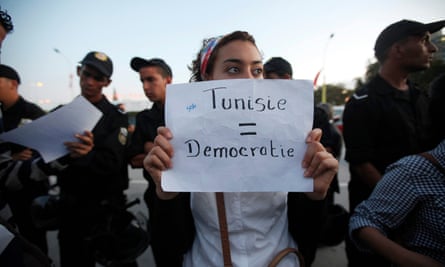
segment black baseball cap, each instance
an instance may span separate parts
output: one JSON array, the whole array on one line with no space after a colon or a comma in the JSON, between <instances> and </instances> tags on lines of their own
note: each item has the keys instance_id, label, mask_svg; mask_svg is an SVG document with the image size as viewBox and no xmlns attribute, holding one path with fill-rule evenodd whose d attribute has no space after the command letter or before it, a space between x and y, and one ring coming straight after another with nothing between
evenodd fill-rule
<instances>
[{"instance_id":1,"label":"black baseball cap","mask_svg":"<svg viewBox=\"0 0 445 267\"><path fill-rule=\"evenodd\" d=\"M436 32L442 29L445 25L445 20L443 20L425 24L420 22L408 20L404 19L394 23L386 27L379 35L376 41L374 49L376 56L382 54L392 45L398 41L402 40L410 36L417 35L427 32L432 33Z\"/></svg>"},{"instance_id":2,"label":"black baseball cap","mask_svg":"<svg viewBox=\"0 0 445 267\"><path fill-rule=\"evenodd\" d=\"M268 73L276 73L280 75L289 74L292 78L293 73L291 64L288 61L281 57L273 57L267 61L264 65L263 67L265 72Z\"/></svg>"},{"instance_id":3,"label":"black baseball cap","mask_svg":"<svg viewBox=\"0 0 445 267\"><path fill-rule=\"evenodd\" d=\"M13 68L3 64L0 64L0 77L8 78L8 79L17 81L18 83L19 85L20 83L20 78L18 74Z\"/></svg>"},{"instance_id":4,"label":"black baseball cap","mask_svg":"<svg viewBox=\"0 0 445 267\"><path fill-rule=\"evenodd\" d=\"M143 67L151 66L155 66L159 67L164 70L167 75L171 77L173 76L172 71L170 67L164 60L159 58L145 59L138 57L133 57L130 63L131 68L135 71L138 72Z\"/></svg>"},{"instance_id":5,"label":"black baseball cap","mask_svg":"<svg viewBox=\"0 0 445 267\"><path fill-rule=\"evenodd\" d=\"M111 60L106 54L102 52L93 51L88 53L80 63L82 65L88 65L93 67L97 69L105 76L109 78L112 74L113 70L113 65Z\"/></svg>"}]
</instances>

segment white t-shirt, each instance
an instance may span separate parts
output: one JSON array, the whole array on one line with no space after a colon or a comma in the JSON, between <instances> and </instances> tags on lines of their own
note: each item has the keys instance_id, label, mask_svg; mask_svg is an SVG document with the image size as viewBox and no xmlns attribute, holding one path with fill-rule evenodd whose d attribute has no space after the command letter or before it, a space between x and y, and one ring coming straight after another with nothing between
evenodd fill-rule
<instances>
[{"instance_id":1,"label":"white t-shirt","mask_svg":"<svg viewBox=\"0 0 445 267\"><path fill-rule=\"evenodd\" d=\"M288 230L287 209L287 192L263 193L224 193L232 262L234 266L267 266L280 251L288 247L297 247ZM184 263L184 267L199 266L223 266L223 260L215 193L191 193L191 206L197 233L191 250L186 253ZM298 266L295 257L289 256L283 259L279 266Z\"/></svg>"}]
</instances>

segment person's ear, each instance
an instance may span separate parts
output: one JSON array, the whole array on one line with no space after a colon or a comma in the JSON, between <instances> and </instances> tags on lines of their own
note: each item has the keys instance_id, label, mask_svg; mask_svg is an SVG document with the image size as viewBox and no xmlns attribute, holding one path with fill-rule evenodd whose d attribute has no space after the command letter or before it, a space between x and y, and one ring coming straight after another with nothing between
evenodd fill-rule
<instances>
[{"instance_id":1,"label":"person's ear","mask_svg":"<svg viewBox=\"0 0 445 267\"><path fill-rule=\"evenodd\" d=\"M18 88L19 84L17 80L10 80L13 87L14 88Z\"/></svg>"},{"instance_id":2,"label":"person's ear","mask_svg":"<svg viewBox=\"0 0 445 267\"><path fill-rule=\"evenodd\" d=\"M172 82L172 78L173 77L170 76L166 77L166 82L167 84L171 84Z\"/></svg>"},{"instance_id":3,"label":"person's ear","mask_svg":"<svg viewBox=\"0 0 445 267\"><path fill-rule=\"evenodd\" d=\"M80 77L81 70L81 66L77 66L77 76Z\"/></svg>"},{"instance_id":4,"label":"person's ear","mask_svg":"<svg viewBox=\"0 0 445 267\"><path fill-rule=\"evenodd\" d=\"M405 49L404 45L400 43L395 43L391 48L390 53L394 53L392 54L397 58L402 58L404 57L404 53Z\"/></svg>"},{"instance_id":5,"label":"person's ear","mask_svg":"<svg viewBox=\"0 0 445 267\"><path fill-rule=\"evenodd\" d=\"M105 84L104 87L106 87L113 81L109 78L106 78Z\"/></svg>"}]
</instances>

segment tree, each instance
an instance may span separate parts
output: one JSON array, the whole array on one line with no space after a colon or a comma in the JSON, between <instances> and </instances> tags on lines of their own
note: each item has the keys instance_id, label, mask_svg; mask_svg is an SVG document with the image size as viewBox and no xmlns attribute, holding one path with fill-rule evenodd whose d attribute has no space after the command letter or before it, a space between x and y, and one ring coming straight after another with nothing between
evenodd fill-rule
<instances>
[{"instance_id":1,"label":"tree","mask_svg":"<svg viewBox=\"0 0 445 267\"><path fill-rule=\"evenodd\" d=\"M432 61L430 68L423 71L416 72L409 75L409 79L413 82L417 84L421 88L428 88L432 80L439 75L445 72L445 62L439 59L437 59ZM365 74L365 79L364 83L359 77L355 89L360 88L363 84L367 82L373 77L377 75L380 64L377 62L373 63L368 63L367 70Z\"/></svg>"},{"instance_id":2,"label":"tree","mask_svg":"<svg viewBox=\"0 0 445 267\"><path fill-rule=\"evenodd\" d=\"M431 63L431 67L429 69L419 72L414 73L410 75L410 79L417 84L422 88L429 88L431 82L437 77L441 74L445 73L445 62L441 60L435 60Z\"/></svg>"},{"instance_id":3,"label":"tree","mask_svg":"<svg viewBox=\"0 0 445 267\"><path fill-rule=\"evenodd\" d=\"M378 62L369 62L364 77L359 77L355 79L355 84L353 90L348 89L342 84L332 85L334 84L327 84L326 86L327 102L333 105L344 105L349 98L354 92L356 90L362 87L366 83L370 81L378 72L380 65ZM409 77L410 80L416 84L421 88L428 88L430 84L434 79L434 78L443 73L445 73L445 62L439 59L432 60L431 67L423 71L412 73ZM316 89L314 93L314 97L315 103L321 102L321 86Z\"/></svg>"},{"instance_id":4,"label":"tree","mask_svg":"<svg viewBox=\"0 0 445 267\"><path fill-rule=\"evenodd\" d=\"M335 85L327 84L326 87L326 96L327 102L333 105L344 105L349 98L353 93L353 91L346 88L343 84L339 84ZM317 103L321 102L321 87L318 87L315 91L314 95L314 99L316 103Z\"/></svg>"}]
</instances>

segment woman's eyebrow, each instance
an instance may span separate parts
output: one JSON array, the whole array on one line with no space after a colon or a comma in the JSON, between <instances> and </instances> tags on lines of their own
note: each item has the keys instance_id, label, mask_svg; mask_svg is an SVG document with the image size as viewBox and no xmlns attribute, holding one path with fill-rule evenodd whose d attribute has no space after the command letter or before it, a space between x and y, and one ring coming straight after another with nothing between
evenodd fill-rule
<instances>
[{"instance_id":1,"label":"woman's eyebrow","mask_svg":"<svg viewBox=\"0 0 445 267\"><path fill-rule=\"evenodd\" d=\"M227 63L238 63L238 64L242 63L242 60L234 58L229 58L225 60L222 62Z\"/></svg>"},{"instance_id":2,"label":"woman's eyebrow","mask_svg":"<svg viewBox=\"0 0 445 267\"><path fill-rule=\"evenodd\" d=\"M234 58L230 58L225 60L224 59L224 63L228 63L228 62L232 63L236 63L240 64L244 62L240 59ZM262 62L262 60L255 60L250 63L251 64L261 64Z\"/></svg>"}]
</instances>

